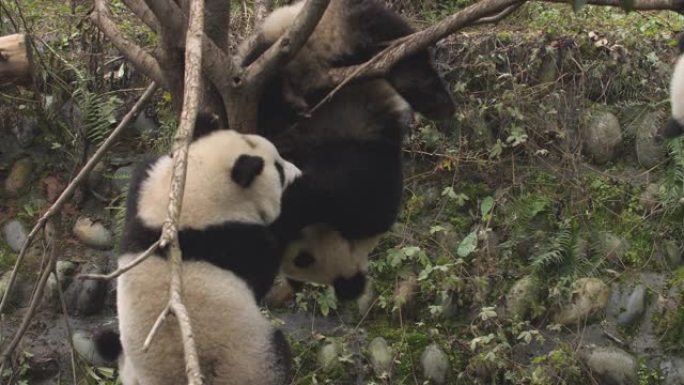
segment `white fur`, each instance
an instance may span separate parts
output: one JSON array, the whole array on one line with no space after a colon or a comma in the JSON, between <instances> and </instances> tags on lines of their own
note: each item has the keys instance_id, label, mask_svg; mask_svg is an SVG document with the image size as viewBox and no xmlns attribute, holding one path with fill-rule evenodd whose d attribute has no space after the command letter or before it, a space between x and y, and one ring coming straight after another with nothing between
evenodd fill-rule
<instances>
[{"instance_id":1,"label":"white fur","mask_svg":"<svg viewBox=\"0 0 684 385\"><path fill-rule=\"evenodd\" d=\"M680 124L684 125L684 62L683 55L680 55L676 62L670 85L670 93L672 114L672 118L676 120Z\"/></svg>"},{"instance_id":2,"label":"white fur","mask_svg":"<svg viewBox=\"0 0 684 385\"><path fill-rule=\"evenodd\" d=\"M220 130L200 139L191 144L188 155L188 167L180 220L181 228L203 229L209 226L231 221L250 223L271 224L280 213L280 198L284 188L281 184L274 163L279 162L283 165L285 177L285 187L302 173L292 164L282 159L272 143L260 136L254 135L243 135L231 130ZM138 203L138 214L144 225L155 228L161 227L167 215L170 183L173 170L173 160L165 155L157 161L148 172L148 177L141 185ZM265 163L263 173L247 188L243 188L235 184L231 179L231 167L241 154L257 155L263 158Z\"/></svg>"},{"instance_id":3,"label":"white fur","mask_svg":"<svg viewBox=\"0 0 684 385\"><path fill-rule=\"evenodd\" d=\"M245 283L231 272L205 262L183 262L183 301L188 310L203 372L208 383L216 385L261 385L280 384L284 374L274 370L271 364L276 360L271 343L274 328L259 310L252 293ZM159 329L148 351L142 352L143 342L159 314L167 304L169 292L169 263L159 256L152 256L135 268L118 278L117 291L117 304L122 343L124 350L122 370L123 385L165 385L186 384L185 368L180 333L177 322L173 317L169 317ZM125 265L138 255L126 254L119 259L119 265Z\"/></svg>"},{"instance_id":4,"label":"white fur","mask_svg":"<svg viewBox=\"0 0 684 385\"><path fill-rule=\"evenodd\" d=\"M262 29L263 37L269 42L277 40L281 36L283 35L292 24L304 5L303 1L291 5L280 7L274 10L264 21L261 28Z\"/></svg>"},{"instance_id":5,"label":"white fur","mask_svg":"<svg viewBox=\"0 0 684 385\"><path fill-rule=\"evenodd\" d=\"M302 238L289 244L286 249L281 266L281 270L285 276L300 281L313 282L323 284L333 284L334 280L339 277L350 278L360 272L365 274L368 269L368 256L379 240L380 236L376 236L352 241L346 239L338 232L327 225L316 224L305 227L302 231ZM302 251L307 251L315 258L314 263L304 268L297 267L294 262L296 257Z\"/></svg>"}]
</instances>

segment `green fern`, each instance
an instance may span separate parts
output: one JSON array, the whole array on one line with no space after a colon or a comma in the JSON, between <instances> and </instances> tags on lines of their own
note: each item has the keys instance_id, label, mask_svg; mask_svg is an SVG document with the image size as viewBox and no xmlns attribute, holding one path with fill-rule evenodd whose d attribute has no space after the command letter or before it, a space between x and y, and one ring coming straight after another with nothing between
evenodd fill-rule
<instances>
[{"instance_id":1,"label":"green fern","mask_svg":"<svg viewBox=\"0 0 684 385\"><path fill-rule=\"evenodd\" d=\"M83 124L82 131L86 138L95 145L99 145L111 132L116 122L116 113L122 103L120 99L115 96L99 94L95 94L84 87L79 87L74 93L74 97L76 102L83 114Z\"/></svg>"},{"instance_id":2,"label":"green fern","mask_svg":"<svg viewBox=\"0 0 684 385\"><path fill-rule=\"evenodd\" d=\"M552 236L547 245L544 249L545 251L533 257L531 263L532 268L537 273L542 273L546 271L551 267L557 267L563 270L566 268L575 266L577 260L580 253L580 247L579 238L576 232L568 221L563 221L556 233Z\"/></svg>"}]
</instances>

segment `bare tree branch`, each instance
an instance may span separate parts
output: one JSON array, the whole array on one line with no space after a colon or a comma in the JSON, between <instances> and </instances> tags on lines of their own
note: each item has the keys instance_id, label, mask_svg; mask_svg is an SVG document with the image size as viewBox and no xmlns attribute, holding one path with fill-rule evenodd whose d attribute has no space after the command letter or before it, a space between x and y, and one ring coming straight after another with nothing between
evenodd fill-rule
<instances>
[{"instance_id":1,"label":"bare tree branch","mask_svg":"<svg viewBox=\"0 0 684 385\"><path fill-rule=\"evenodd\" d=\"M86 179L89 174L92 170L116 141L120 135L141 109L153 94L157 87L155 83L151 83L140 98L103 143L69 184L59 197L52 205L39 219L27 237L18 255L1 302L0 303L0 314L2 314L5 308L19 269L30 246L36 236L44 227L48 219L58 212L70 197L82 181Z\"/></svg>"},{"instance_id":2,"label":"bare tree branch","mask_svg":"<svg viewBox=\"0 0 684 385\"><path fill-rule=\"evenodd\" d=\"M15 333L13 338L4 351L0 359L2 363L0 370L10 358L14 350L21 340L28 328L38 306L44 297L43 294L46 283L55 266L57 255L54 237L46 237L48 244L48 254L47 263L42 268L40 277L34 289L29 306L28 311L25 313L19 328Z\"/></svg>"},{"instance_id":3,"label":"bare tree branch","mask_svg":"<svg viewBox=\"0 0 684 385\"><path fill-rule=\"evenodd\" d=\"M521 2L520 3L514 4L505 9L499 13L495 15L478 19L473 25L479 25L491 23L496 23L508 17L523 5L525 3Z\"/></svg>"},{"instance_id":4,"label":"bare tree branch","mask_svg":"<svg viewBox=\"0 0 684 385\"><path fill-rule=\"evenodd\" d=\"M155 16L146 4L141 0L123 0L124 4L137 16L152 30L157 33L161 30L161 26L159 22Z\"/></svg>"},{"instance_id":5,"label":"bare tree branch","mask_svg":"<svg viewBox=\"0 0 684 385\"><path fill-rule=\"evenodd\" d=\"M160 241L158 240L150 246L147 250L142 253L132 261L124 266L120 267L113 272L105 275L101 274L87 274L79 275L79 279L109 280L116 278L139 264L145 260L155 252L159 247Z\"/></svg>"},{"instance_id":6,"label":"bare tree branch","mask_svg":"<svg viewBox=\"0 0 684 385\"><path fill-rule=\"evenodd\" d=\"M95 0L95 6L93 11L90 16L92 21L111 41L122 54L137 68L154 81L164 87L168 87L168 82L155 58L140 47L124 38L120 31L110 17L110 13L106 5L105 0Z\"/></svg>"},{"instance_id":7,"label":"bare tree branch","mask_svg":"<svg viewBox=\"0 0 684 385\"><path fill-rule=\"evenodd\" d=\"M243 83L246 82L257 87L271 79L278 69L285 65L289 60L297 54L313 32L328 6L330 0L308 0L301 11L294 20L293 24L286 33L282 36L267 50L244 71Z\"/></svg>"},{"instance_id":8,"label":"bare tree branch","mask_svg":"<svg viewBox=\"0 0 684 385\"><path fill-rule=\"evenodd\" d=\"M188 383L194 385L203 384L196 344L193 336L191 322L186 308L182 301L182 256L178 236L178 226L181 210L187 170L188 149L192 138L196 118L198 112L202 81L201 73L202 69L202 48L204 17L204 1L191 1L190 6L190 14L185 47L185 69L183 107L181 113L180 124L175 136L173 154L173 171L167 218L162 228L160 243L160 247L170 246L169 255L169 262L171 266L169 290L169 302L168 306L176 317L182 338ZM152 332L165 320L167 311L165 307L152 330Z\"/></svg>"},{"instance_id":9,"label":"bare tree branch","mask_svg":"<svg viewBox=\"0 0 684 385\"><path fill-rule=\"evenodd\" d=\"M323 86L334 86L335 88L315 106L311 110L311 114L322 105L331 99L337 91L350 82L365 79L385 76L394 65L404 58L417 53L458 30L471 25L479 19L504 11L508 8L525 2L527 0L483 0L468 7L444 19L431 27L396 40L385 49L365 63L358 65L333 69L326 76L322 76L319 82L312 82L312 88L323 88Z\"/></svg>"}]
</instances>

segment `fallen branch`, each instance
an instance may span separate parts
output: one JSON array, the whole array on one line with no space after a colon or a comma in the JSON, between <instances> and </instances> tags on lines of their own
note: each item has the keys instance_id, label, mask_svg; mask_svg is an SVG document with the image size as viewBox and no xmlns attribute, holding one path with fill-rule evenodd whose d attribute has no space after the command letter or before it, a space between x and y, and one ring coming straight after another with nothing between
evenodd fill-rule
<instances>
[{"instance_id":1,"label":"fallen branch","mask_svg":"<svg viewBox=\"0 0 684 385\"><path fill-rule=\"evenodd\" d=\"M679 11L684 10L684 0L635 0L632 5L632 10L651 11L666 10ZM624 8L624 3L619 0L586 0L586 5L609 6ZM543 0L547 2L570 4L565 0Z\"/></svg>"},{"instance_id":2,"label":"fallen branch","mask_svg":"<svg viewBox=\"0 0 684 385\"><path fill-rule=\"evenodd\" d=\"M473 25L480 25L492 23L496 23L508 17L523 5L525 3L521 2L512 5L495 15L481 18L474 22Z\"/></svg>"},{"instance_id":3,"label":"fallen branch","mask_svg":"<svg viewBox=\"0 0 684 385\"><path fill-rule=\"evenodd\" d=\"M110 13L104 0L95 0L95 4L94 9L90 16L92 21L107 37L122 54L139 70L151 79L166 88L170 87L159 64L155 58L147 52L132 42L124 38L122 34L110 17Z\"/></svg>"},{"instance_id":4,"label":"fallen branch","mask_svg":"<svg viewBox=\"0 0 684 385\"><path fill-rule=\"evenodd\" d=\"M151 83L140 98L103 143L69 184L59 197L52 205L39 219L30 232L19 253L12 271L4 294L0 303L0 314L2 314L5 308L19 269L30 246L39 231L43 229L48 219L58 212L71 196L80 183L82 183L108 150L110 149L124 130L142 108L147 101L153 94L157 87L155 83Z\"/></svg>"}]
</instances>

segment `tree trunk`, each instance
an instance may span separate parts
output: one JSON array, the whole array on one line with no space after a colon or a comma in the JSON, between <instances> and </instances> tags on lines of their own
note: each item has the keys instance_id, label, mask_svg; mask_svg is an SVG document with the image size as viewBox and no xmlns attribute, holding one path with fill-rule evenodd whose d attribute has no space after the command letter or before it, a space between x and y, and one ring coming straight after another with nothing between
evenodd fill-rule
<instances>
[{"instance_id":1,"label":"tree trunk","mask_svg":"<svg viewBox=\"0 0 684 385\"><path fill-rule=\"evenodd\" d=\"M28 47L28 37L24 34L16 34L0 37L0 88L12 87L18 85L30 85L32 78L32 66L31 53Z\"/></svg>"}]
</instances>

